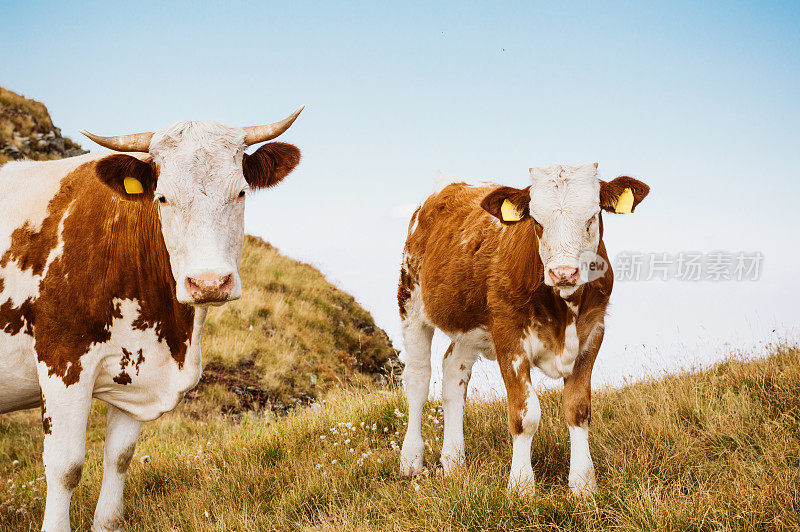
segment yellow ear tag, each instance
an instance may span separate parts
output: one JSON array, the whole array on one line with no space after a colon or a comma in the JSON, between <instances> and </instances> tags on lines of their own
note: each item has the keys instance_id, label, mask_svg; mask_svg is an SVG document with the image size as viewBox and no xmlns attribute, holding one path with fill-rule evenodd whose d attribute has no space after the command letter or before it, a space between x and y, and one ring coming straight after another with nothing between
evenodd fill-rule
<instances>
[{"instance_id":1,"label":"yellow ear tag","mask_svg":"<svg viewBox=\"0 0 800 532\"><path fill-rule=\"evenodd\" d=\"M503 222L514 222L522 220L522 215L517 208L509 199L505 199L501 206L501 216Z\"/></svg>"},{"instance_id":2,"label":"yellow ear tag","mask_svg":"<svg viewBox=\"0 0 800 532\"><path fill-rule=\"evenodd\" d=\"M132 177L125 177L123 182L126 193L131 194L143 194L143 186L141 182L137 179Z\"/></svg>"},{"instance_id":3,"label":"yellow ear tag","mask_svg":"<svg viewBox=\"0 0 800 532\"><path fill-rule=\"evenodd\" d=\"M615 208L615 213L631 213L633 205L634 199L633 193L630 188L625 188L618 198Z\"/></svg>"}]
</instances>

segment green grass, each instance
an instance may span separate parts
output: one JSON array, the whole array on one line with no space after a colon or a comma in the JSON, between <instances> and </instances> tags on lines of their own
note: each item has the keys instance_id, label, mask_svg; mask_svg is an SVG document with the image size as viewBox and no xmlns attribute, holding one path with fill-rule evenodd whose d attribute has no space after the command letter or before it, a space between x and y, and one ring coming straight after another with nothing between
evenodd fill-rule
<instances>
[{"instance_id":1,"label":"green grass","mask_svg":"<svg viewBox=\"0 0 800 532\"><path fill-rule=\"evenodd\" d=\"M404 402L400 391L336 391L329 395L320 410L304 409L283 417L246 415L238 422L211 412L201 418L182 408L145 427L128 479L125 510L129 530L584 530L759 530L800 528L800 350L778 347L769 358L755 361L730 361L707 370L595 393L591 445L600 486L595 498L577 501L567 489L568 439L557 392L542 393L543 419L533 445L532 460L537 479L537 493L528 499L505 493L510 462L510 439L506 427L504 402L469 401L466 413L466 466L453 477L445 478L435 472L442 435L440 404L432 403L426 408L424 436L430 447L425 463L430 475L411 480L399 476L397 449L405 429ZM3 530L35 530L43 510L43 470L40 459L41 431L37 412L0 417L0 521ZM91 421L87 467L73 501L73 527L88 530L101 479L102 405L97 405Z\"/></svg>"}]
</instances>

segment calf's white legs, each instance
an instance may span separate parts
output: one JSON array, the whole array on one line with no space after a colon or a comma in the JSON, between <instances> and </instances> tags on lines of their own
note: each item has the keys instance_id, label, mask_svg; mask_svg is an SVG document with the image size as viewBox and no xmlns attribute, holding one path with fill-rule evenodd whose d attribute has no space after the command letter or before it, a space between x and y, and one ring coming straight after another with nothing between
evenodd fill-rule
<instances>
[{"instance_id":1,"label":"calf's white legs","mask_svg":"<svg viewBox=\"0 0 800 532\"><path fill-rule=\"evenodd\" d=\"M588 437L588 423L583 426L572 426L568 425L570 436L570 465L568 481L570 488L575 495L580 496L591 494L594 490L596 485L595 474L593 463L590 452Z\"/></svg>"},{"instance_id":2,"label":"calf's white legs","mask_svg":"<svg viewBox=\"0 0 800 532\"><path fill-rule=\"evenodd\" d=\"M92 530L96 532L116 532L124 530L124 516L123 493L126 474L135 450L135 446L139 436L142 424L114 406L109 405L108 409L103 468L103 480L94 518Z\"/></svg>"},{"instance_id":3,"label":"calf's white legs","mask_svg":"<svg viewBox=\"0 0 800 532\"><path fill-rule=\"evenodd\" d=\"M421 321L409 319L403 323L403 335L406 358L403 378L408 406L408 425L402 447L400 461L402 474L409 476L422 472L424 445L421 432L422 409L428 397L431 372L431 345L434 329Z\"/></svg>"},{"instance_id":4,"label":"calf's white legs","mask_svg":"<svg viewBox=\"0 0 800 532\"><path fill-rule=\"evenodd\" d=\"M443 357L443 381L442 398L444 418L444 433L441 457L441 462L445 476L452 473L455 468L463 462L464 456L463 418L465 401L472 368L479 352L461 343L452 343Z\"/></svg>"},{"instance_id":5,"label":"calf's white legs","mask_svg":"<svg viewBox=\"0 0 800 532\"><path fill-rule=\"evenodd\" d=\"M512 450L512 460L508 486L509 490L514 490L532 494L535 488L534 474L531 463L531 447L533 438L538 429L541 417L540 403L528 376L528 381L524 387L526 394L524 400L524 406L518 412L521 430L515 434L512 426L513 445ZM511 408L511 402L508 407Z\"/></svg>"}]
</instances>

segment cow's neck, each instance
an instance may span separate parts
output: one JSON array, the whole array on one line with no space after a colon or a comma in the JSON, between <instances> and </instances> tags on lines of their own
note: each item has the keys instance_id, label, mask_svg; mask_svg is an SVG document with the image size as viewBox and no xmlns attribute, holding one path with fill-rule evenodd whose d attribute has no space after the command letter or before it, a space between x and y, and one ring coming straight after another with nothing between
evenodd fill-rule
<instances>
[{"instance_id":1,"label":"cow's neck","mask_svg":"<svg viewBox=\"0 0 800 532\"><path fill-rule=\"evenodd\" d=\"M110 274L113 283L117 284L115 297L136 299L141 309L137 321L140 327L153 327L158 331L160 339L169 345L173 357L181 366L186 350L186 345L191 337L194 326L194 308L179 302L176 297L176 288L158 214L158 207L152 203L127 202L116 199L109 237L105 241L107 255L114 267L121 270Z\"/></svg>"},{"instance_id":2,"label":"cow's neck","mask_svg":"<svg viewBox=\"0 0 800 532\"><path fill-rule=\"evenodd\" d=\"M579 312L584 288L584 284L573 290L566 290L555 287L551 288L556 298L564 302L568 310L572 315L577 316Z\"/></svg>"}]
</instances>

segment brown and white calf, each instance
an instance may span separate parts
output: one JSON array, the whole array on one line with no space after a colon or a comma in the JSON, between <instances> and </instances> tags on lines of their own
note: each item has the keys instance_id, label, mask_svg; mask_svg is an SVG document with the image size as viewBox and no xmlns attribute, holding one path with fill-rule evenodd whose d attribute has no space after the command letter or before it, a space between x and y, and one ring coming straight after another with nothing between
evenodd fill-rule
<instances>
[{"instance_id":1,"label":"brown and white calf","mask_svg":"<svg viewBox=\"0 0 800 532\"><path fill-rule=\"evenodd\" d=\"M178 123L157 132L117 137L89 136L103 146L126 153L103 152L58 161L10 163L0 168L0 413L41 406L44 435L44 459L47 493L42 529L49 532L70 530L69 511L71 496L80 479L84 461L87 418L93 396L108 403L103 480L92 528L98 531L123 529L123 483L143 421L152 420L176 407L185 393L196 385L202 372L200 338L208 307L241 297L239 270L244 234L244 207L247 190L275 186L299 163L300 151L288 143L266 143L249 156L245 147L277 137L294 122L300 111L273 125L236 128L211 121Z\"/></svg>"},{"instance_id":2,"label":"brown and white calf","mask_svg":"<svg viewBox=\"0 0 800 532\"><path fill-rule=\"evenodd\" d=\"M412 217L405 247L398 296L406 356L404 380L409 410L408 428L401 452L401 472L412 475L421 471L424 447L421 432L422 408L429 394L431 342L435 327L441 330L453 340L443 359L444 438L441 459L445 474L450 473L464 458L463 409L472 367L479 353L498 362L508 395L508 419L514 447L508 488L532 492L535 483L530 457L531 442L540 422L540 404L531 384L531 369L534 365L550 377L564 379L563 406L571 441L569 484L575 494L591 493L595 485L594 469L588 445L588 430L591 414L591 371L604 335L604 318L614 278L602 239L603 227L601 211L632 212L650 191L648 185L624 175L606 183L597 178L597 164L561 165L530 169L532 185L522 190L498 185L472 186L462 183L451 184L430 196Z\"/></svg>"}]
</instances>

